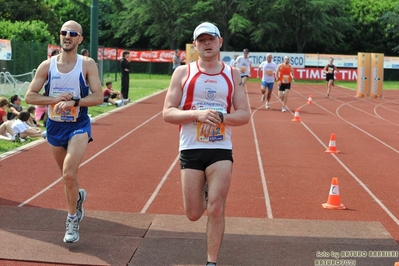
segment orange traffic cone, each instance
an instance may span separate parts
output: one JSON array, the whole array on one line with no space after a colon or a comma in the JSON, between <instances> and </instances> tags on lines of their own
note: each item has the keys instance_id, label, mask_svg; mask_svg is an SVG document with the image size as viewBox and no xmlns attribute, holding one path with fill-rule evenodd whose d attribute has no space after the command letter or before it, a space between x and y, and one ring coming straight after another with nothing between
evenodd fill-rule
<instances>
[{"instance_id":1,"label":"orange traffic cone","mask_svg":"<svg viewBox=\"0 0 399 266\"><path fill-rule=\"evenodd\" d=\"M336 147L335 135L336 134L332 133L330 138L329 145L328 149L324 152L327 153L338 153L341 151L338 151Z\"/></svg>"},{"instance_id":2,"label":"orange traffic cone","mask_svg":"<svg viewBox=\"0 0 399 266\"><path fill-rule=\"evenodd\" d=\"M296 108L295 110L294 119L291 120L295 122L300 122L301 120L299 114L299 108Z\"/></svg>"},{"instance_id":3,"label":"orange traffic cone","mask_svg":"<svg viewBox=\"0 0 399 266\"><path fill-rule=\"evenodd\" d=\"M339 191L338 180L335 176L332 180L327 203L322 204L323 208L327 209L338 210L346 209L346 208L340 201L340 196Z\"/></svg>"},{"instance_id":4,"label":"orange traffic cone","mask_svg":"<svg viewBox=\"0 0 399 266\"><path fill-rule=\"evenodd\" d=\"M310 93L307 104L312 104L312 96Z\"/></svg>"}]
</instances>

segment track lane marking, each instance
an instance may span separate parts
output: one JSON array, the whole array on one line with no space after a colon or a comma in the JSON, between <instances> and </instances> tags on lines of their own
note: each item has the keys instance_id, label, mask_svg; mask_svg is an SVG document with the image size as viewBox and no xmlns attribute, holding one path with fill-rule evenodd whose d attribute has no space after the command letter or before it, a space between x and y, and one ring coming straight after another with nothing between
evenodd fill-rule
<instances>
[{"instance_id":1,"label":"track lane marking","mask_svg":"<svg viewBox=\"0 0 399 266\"><path fill-rule=\"evenodd\" d=\"M163 112L159 112L136 127L121 137L119 138L109 145L101 150L91 157L84 162L79 165L79 169L80 168L88 163L112 147L119 142L126 138L126 137L142 127L154 119L162 113ZM62 177L59 177L58 179L31 197L20 204L19 203L18 207L22 207L28 203L35 199L54 186L61 181L62 181Z\"/></svg>"}]
</instances>

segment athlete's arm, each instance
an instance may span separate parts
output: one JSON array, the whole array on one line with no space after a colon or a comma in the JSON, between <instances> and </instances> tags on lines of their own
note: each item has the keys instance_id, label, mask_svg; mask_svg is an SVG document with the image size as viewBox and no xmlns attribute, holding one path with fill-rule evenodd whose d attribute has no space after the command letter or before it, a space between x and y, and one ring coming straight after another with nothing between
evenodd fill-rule
<instances>
[{"instance_id":1,"label":"athlete's arm","mask_svg":"<svg viewBox=\"0 0 399 266\"><path fill-rule=\"evenodd\" d=\"M212 126L218 125L221 121L218 113L214 110L183 110L179 107L182 96L183 89L182 88L182 83L186 80L188 71L188 65L184 65L179 67L173 72L169 87L166 94L164 104L163 111L163 115L164 121L170 123L179 125L189 123L193 121L198 121L206 123Z\"/></svg>"},{"instance_id":2,"label":"athlete's arm","mask_svg":"<svg viewBox=\"0 0 399 266\"><path fill-rule=\"evenodd\" d=\"M57 103L61 101L69 101L72 97L72 93L61 93L57 98L45 96L39 93L42 88L47 80L51 59L47 59L40 64L31 83L30 83L29 87L25 96L25 100L27 104L44 105L48 105Z\"/></svg>"},{"instance_id":3,"label":"athlete's arm","mask_svg":"<svg viewBox=\"0 0 399 266\"><path fill-rule=\"evenodd\" d=\"M98 72L97 66L95 62L92 58L88 58L88 59L83 61L83 72L86 73L85 78L86 76L86 81L90 88L91 94L85 97L80 99L79 104L79 106L92 106L100 104L103 102L103 93L101 83Z\"/></svg>"},{"instance_id":4,"label":"athlete's arm","mask_svg":"<svg viewBox=\"0 0 399 266\"><path fill-rule=\"evenodd\" d=\"M224 124L232 126L237 126L246 124L249 120L250 116L250 111L249 107L246 93L243 86L241 84L241 79L239 71L237 69L233 69L233 75L235 87L234 90L233 98L232 98L234 110L232 113L226 114L224 116Z\"/></svg>"}]
</instances>

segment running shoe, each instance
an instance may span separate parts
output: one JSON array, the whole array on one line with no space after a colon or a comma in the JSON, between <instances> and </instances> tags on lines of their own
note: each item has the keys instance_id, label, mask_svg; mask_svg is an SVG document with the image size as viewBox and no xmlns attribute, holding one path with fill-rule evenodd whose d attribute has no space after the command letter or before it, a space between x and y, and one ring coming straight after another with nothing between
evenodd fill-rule
<instances>
[{"instance_id":1,"label":"running shoe","mask_svg":"<svg viewBox=\"0 0 399 266\"><path fill-rule=\"evenodd\" d=\"M286 112L286 108L284 107L283 106L281 111L283 112Z\"/></svg>"},{"instance_id":2,"label":"running shoe","mask_svg":"<svg viewBox=\"0 0 399 266\"><path fill-rule=\"evenodd\" d=\"M266 106L265 104L266 109L270 109L270 107L269 102L266 102Z\"/></svg>"},{"instance_id":3,"label":"running shoe","mask_svg":"<svg viewBox=\"0 0 399 266\"><path fill-rule=\"evenodd\" d=\"M66 232L63 241L66 243L74 243L79 241L79 225L78 218L73 219L67 218L66 223Z\"/></svg>"},{"instance_id":4,"label":"running shoe","mask_svg":"<svg viewBox=\"0 0 399 266\"><path fill-rule=\"evenodd\" d=\"M122 101L125 106L126 104L131 102L131 99L123 99Z\"/></svg>"},{"instance_id":5,"label":"running shoe","mask_svg":"<svg viewBox=\"0 0 399 266\"><path fill-rule=\"evenodd\" d=\"M41 134L41 135L45 140L47 136L47 132L45 131L44 130Z\"/></svg>"},{"instance_id":6,"label":"running shoe","mask_svg":"<svg viewBox=\"0 0 399 266\"><path fill-rule=\"evenodd\" d=\"M83 204L85 201L87 197L87 194L85 190L83 189L79 189L79 198L77 202L76 212L77 216L78 223L79 223L83 220L84 216L84 211Z\"/></svg>"},{"instance_id":7,"label":"running shoe","mask_svg":"<svg viewBox=\"0 0 399 266\"><path fill-rule=\"evenodd\" d=\"M264 102L265 100L265 94L263 94L261 98L261 102Z\"/></svg>"},{"instance_id":8,"label":"running shoe","mask_svg":"<svg viewBox=\"0 0 399 266\"><path fill-rule=\"evenodd\" d=\"M11 141L14 142L21 143L22 141L20 137L20 134L18 133L13 136L12 137Z\"/></svg>"}]
</instances>

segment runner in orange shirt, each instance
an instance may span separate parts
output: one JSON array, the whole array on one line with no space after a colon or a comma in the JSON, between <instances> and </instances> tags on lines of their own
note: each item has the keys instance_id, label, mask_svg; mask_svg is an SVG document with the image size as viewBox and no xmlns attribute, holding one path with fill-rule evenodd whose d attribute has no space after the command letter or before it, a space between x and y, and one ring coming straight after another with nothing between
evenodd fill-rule
<instances>
[{"instance_id":1,"label":"runner in orange shirt","mask_svg":"<svg viewBox=\"0 0 399 266\"><path fill-rule=\"evenodd\" d=\"M290 63L290 59L287 55L284 58L284 63L280 64L277 69L275 74L278 86L278 96L282 102L283 106L282 107L282 112L286 112L286 106L285 108L288 99L288 95L291 87L291 82L294 82L294 73L292 65Z\"/></svg>"}]
</instances>

